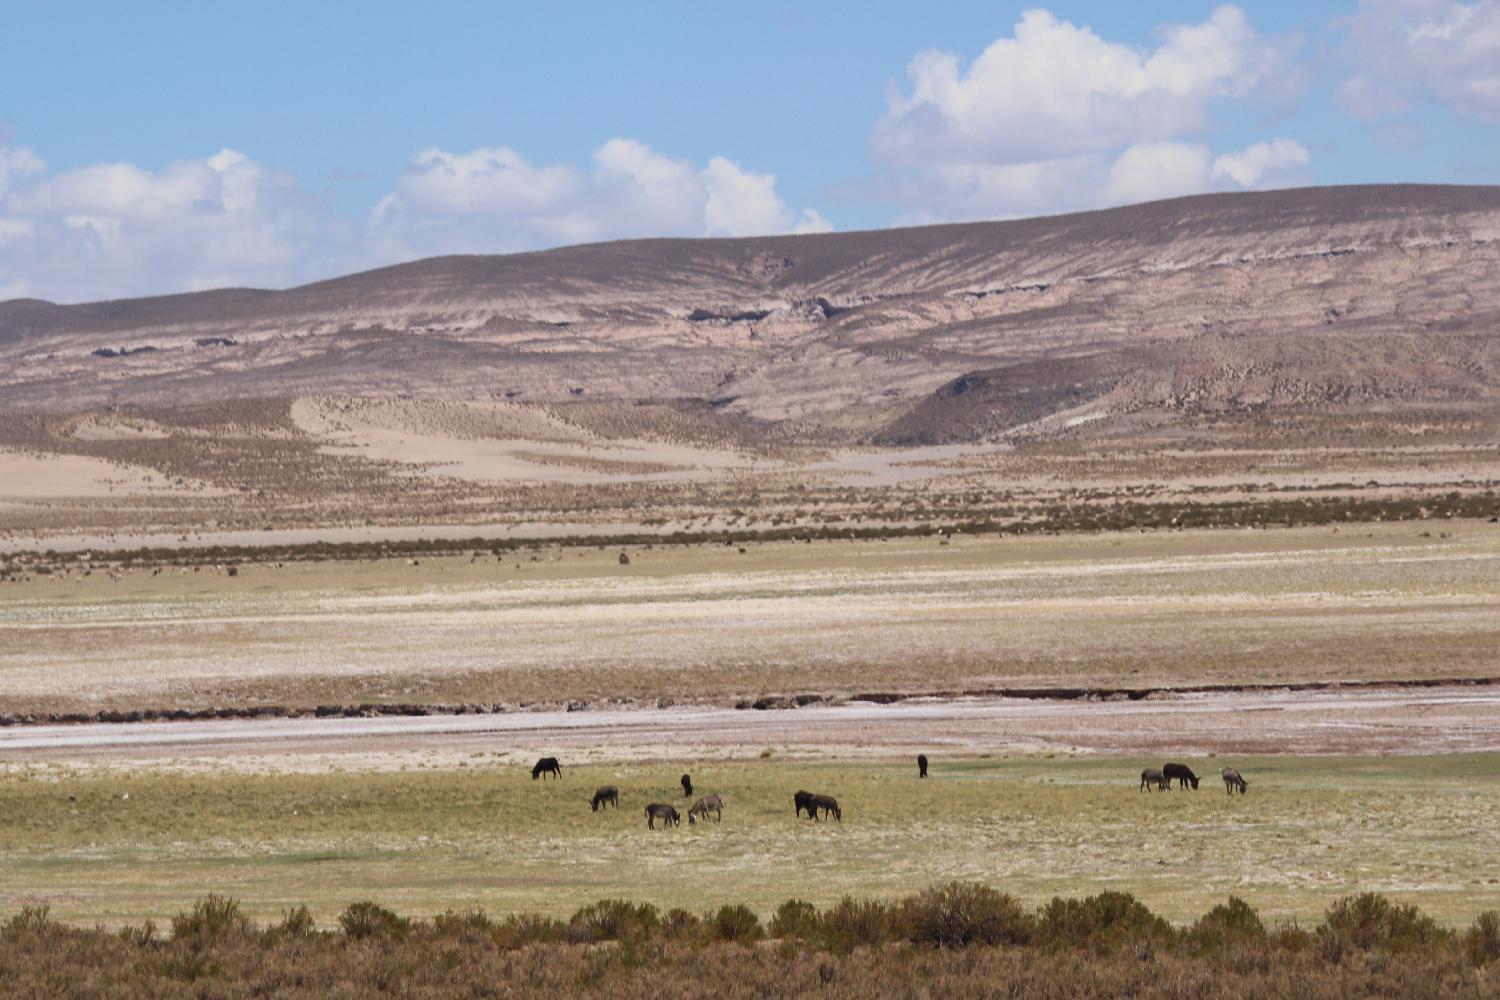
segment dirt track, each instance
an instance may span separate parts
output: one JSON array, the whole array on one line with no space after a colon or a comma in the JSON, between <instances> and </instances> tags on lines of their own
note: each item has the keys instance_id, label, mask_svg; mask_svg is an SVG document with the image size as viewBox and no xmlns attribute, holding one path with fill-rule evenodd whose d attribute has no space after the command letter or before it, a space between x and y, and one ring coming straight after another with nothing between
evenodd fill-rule
<instances>
[{"instance_id":1,"label":"dirt track","mask_svg":"<svg viewBox=\"0 0 1500 1000\"><path fill-rule=\"evenodd\" d=\"M297 758L317 754L327 767L339 756L412 752L462 753L512 751L521 756L548 749L596 759L635 759L679 755L686 750L722 756L753 756L770 747L778 754L878 756L922 748L966 756L987 752L1388 754L1500 751L1500 689L1455 687L1411 691L1214 693L1143 701L1061 702L1026 700L916 700L885 706L859 702L780 711L686 708L564 712L550 711L476 716L286 719L33 726L0 731L0 760L103 760L181 758L282 758L295 769Z\"/></svg>"}]
</instances>

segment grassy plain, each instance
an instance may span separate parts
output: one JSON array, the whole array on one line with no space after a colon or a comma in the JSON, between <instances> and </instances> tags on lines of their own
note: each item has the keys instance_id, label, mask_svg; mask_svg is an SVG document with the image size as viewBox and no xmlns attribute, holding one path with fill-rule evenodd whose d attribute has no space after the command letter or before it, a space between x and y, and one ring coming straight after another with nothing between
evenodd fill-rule
<instances>
[{"instance_id":1,"label":"grassy plain","mask_svg":"<svg viewBox=\"0 0 1500 1000\"><path fill-rule=\"evenodd\" d=\"M508 555L243 565L235 576L211 567L56 575L0 584L0 712L376 702L553 702L615 698L723 701L768 694L954 690L1026 685L1162 685L1492 676L1500 672L1500 527L1481 520L1277 529L831 541L634 548L624 566L616 549L545 547Z\"/></svg>"},{"instance_id":2,"label":"grassy plain","mask_svg":"<svg viewBox=\"0 0 1500 1000\"><path fill-rule=\"evenodd\" d=\"M115 924L167 918L207 891L235 896L261 921L304 902L325 925L352 900L373 899L411 916L479 906L496 915L521 910L563 916L600 897L622 897L698 911L744 901L765 917L789 897L826 905L847 894L890 899L953 878L984 881L1029 903L1114 889L1130 892L1169 920L1189 921L1234 893L1267 917L1315 921L1332 899L1361 891L1379 891L1456 925L1500 904L1500 759L1495 755L1372 758L1236 759L1252 784L1247 796L1226 797L1213 759L1192 762L1207 776L1199 792L1144 793L1135 784L1144 759L1003 757L938 762L931 779L919 782L910 762L699 761L691 766L699 792L720 791L729 805L722 823L648 832L641 811L649 801L681 803L680 762L567 767L563 781L533 782L525 771L478 755L461 767L429 768L413 754L406 769L387 772L261 773L201 772L182 767L88 767L12 763L0 783L0 913L46 903L61 920ZM845 810L842 824L793 819L791 793L800 787L837 794ZM587 799L604 782L621 787L622 808L591 814Z\"/></svg>"}]
</instances>

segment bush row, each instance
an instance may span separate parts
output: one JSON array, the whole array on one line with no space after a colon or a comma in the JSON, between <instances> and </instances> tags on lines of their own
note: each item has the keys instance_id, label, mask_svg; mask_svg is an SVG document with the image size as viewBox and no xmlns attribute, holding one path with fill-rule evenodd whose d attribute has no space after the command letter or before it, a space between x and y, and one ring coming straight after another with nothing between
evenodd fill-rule
<instances>
[{"instance_id":1,"label":"bush row","mask_svg":"<svg viewBox=\"0 0 1500 1000\"><path fill-rule=\"evenodd\" d=\"M766 925L744 904L730 905L699 915L675 907L664 912L650 904L608 898L581 908L566 921L522 913L495 920L480 910L450 911L427 921L412 920L370 901L352 903L337 918L338 929L320 930L305 905L286 911L279 922L260 928L245 916L234 899L210 894L172 920L170 939L150 922L118 931L118 938L142 946L169 944L203 950L231 940L255 939L266 945L290 939L343 938L350 940L423 938L483 942L509 950L536 944L598 945L609 942L633 946L655 941L702 945L731 942L752 943L769 938L835 953L900 944L950 949L991 946L1055 951L1081 949L1104 954L1127 948L1149 954L1159 949L1201 956L1240 948L1310 954L1334 964L1354 953L1420 954L1447 951L1480 968L1500 960L1500 911L1484 911L1462 932L1444 928L1414 906L1371 893L1339 899L1327 910L1322 924L1310 930L1291 923L1268 928L1250 905L1233 896L1186 927L1171 925L1129 894L1110 891L1083 898L1056 897L1036 910L984 884L954 881L893 902L847 897L824 909L794 898L778 907ZM53 921L45 907L27 907L0 926L0 944L27 936L82 932Z\"/></svg>"}]
</instances>

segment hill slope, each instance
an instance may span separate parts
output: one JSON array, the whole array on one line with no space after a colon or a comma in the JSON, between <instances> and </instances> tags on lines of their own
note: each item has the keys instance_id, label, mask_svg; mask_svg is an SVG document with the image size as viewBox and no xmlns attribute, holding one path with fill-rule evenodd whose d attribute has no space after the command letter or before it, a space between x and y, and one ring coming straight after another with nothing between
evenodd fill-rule
<instances>
[{"instance_id":1,"label":"hill slope","mask_svg":"<svg viewBox=\"0 0 1500 1000\"><path fill-rule=\"evenodd\" d=\"M1492 427L1500 376L1500 187L1378 186L1205 196L1053 218L865 232L750 239L633 241L506 256L435 258L283 291L234 290L68 306L25 300L0 303L0 405L58 409L109 404L173 405L229 398L324 394L519 401L709 400L725 418L775 423L815 437L883 443L941 443L1090 426L1090 434L1201 415L1253 414L1284 407L1351 415L1428 411Z\"/></svg>"}]
</instances>

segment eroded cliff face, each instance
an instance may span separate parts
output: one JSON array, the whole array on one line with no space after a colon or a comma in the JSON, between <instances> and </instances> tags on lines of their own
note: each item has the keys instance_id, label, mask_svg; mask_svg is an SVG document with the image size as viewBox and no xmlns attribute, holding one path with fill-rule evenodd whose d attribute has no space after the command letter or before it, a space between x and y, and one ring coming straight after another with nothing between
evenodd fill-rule
<instances>
[{"instance_id":1,"label":"eroded cliff face","mask_svg":"<svg viewBox=\"0 0 1500 1000\"><path fill-rule=\"evenodd\" d=\"M693 401L753 432L831 443L936 444L1044 435L1160 435L1168 429L1271 419L1280 412L1348 417L1340 427L1439 422L1467 434L1493 431L1500 389L1500 187L1381 186L1207 196L1048 219L760 239L636 241L509 256L435 258L285 291L238 290L68 306L21 300L0 304L0 407L78 410L109 405L168 407L236 399L323 396L634 406L638 401Z\"/></svg>"}]
</instances>

